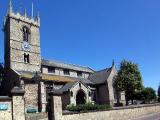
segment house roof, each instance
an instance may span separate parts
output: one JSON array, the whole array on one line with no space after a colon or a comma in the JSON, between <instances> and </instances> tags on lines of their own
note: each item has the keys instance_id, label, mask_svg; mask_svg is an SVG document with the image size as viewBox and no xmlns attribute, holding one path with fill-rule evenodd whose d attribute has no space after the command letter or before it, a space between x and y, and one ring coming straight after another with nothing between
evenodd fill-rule
<instances>
[{"instance_id":1,"label":"house roof","mask_svg":"<svg viewBox=\"0 0 160 120\"><path fill-rule=\"evenodd\" d=\"M96 72L90 75L88 79L94 83L97 84L101 84L105 83L109 76L112 70L112 67L108 68L107 68L103 70L99 71Z\"/></svg>"},{"instance_id":2,"label":"house roof","mask_svg":"<svg viewBox=\"0 0 160 120\"><path fill-rule=\"evenodd\" d=\"M48 60L42 59L42 65L45 66L49 66L62 68L67 69L73 70L86 72L91 73L95 72L93 71L95 70L90 69L92 68L77 65L71 64L69 64L65 63L52 60Z\"/></svg>"}]
</instances>

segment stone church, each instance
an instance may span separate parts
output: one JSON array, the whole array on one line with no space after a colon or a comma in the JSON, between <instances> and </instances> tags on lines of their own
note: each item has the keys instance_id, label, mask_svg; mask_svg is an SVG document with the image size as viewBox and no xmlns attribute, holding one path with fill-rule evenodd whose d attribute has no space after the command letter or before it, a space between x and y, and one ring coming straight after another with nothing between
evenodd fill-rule
<instances>
[{"instance_id":1,"label":"stone church","mask_svg":"<svg viewBox=\"0 0 160 120\"><path fill-rule=\"evenodd\" d=\"M26 11L23 13L13 11L12 3L10 1L7 14L5 18L3 27L4 35L4 44L5 52L4 56L5 68L5 78L2 83L3 95L9 95L12 88L16 86L21 87L26 91L24 96L25 102L25 107L26 111L29 109L35 109L40 112L45 112L47 109L47 105L50 98L49 97L48 93L55 90L63 93L62 100L63 108L70 104L78 105L76 104L83 104L89 102L100 104L109 104L113 105L116 101L116 95L113 86L113 82L115 77L117 73L114 62L112 63L111 67L98 71L96 71L88 67L81 66L77 65L64 63L59 61L42 59L41 55L40 36L40 18L38 14L36 18L28 16ZM120 98L120 99L123 104L125 101L125 96L122 92Z\"/></svg>"}]
</instances>

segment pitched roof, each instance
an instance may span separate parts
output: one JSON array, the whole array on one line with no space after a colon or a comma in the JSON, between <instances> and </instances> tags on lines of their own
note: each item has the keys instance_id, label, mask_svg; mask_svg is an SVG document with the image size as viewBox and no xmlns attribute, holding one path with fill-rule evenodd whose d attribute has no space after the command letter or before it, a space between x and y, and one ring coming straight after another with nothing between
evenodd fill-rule
<instances>
[{"instance_id":1,"label":"pitched roof","mask_svg":"<svg viewBox=\"0 0 160 120\"><path fill-rule=\"evenodd\" d=\"M64 63L62 62L48 60L42 59L42 63L41 64L45 66L49 66L62 68L67 69L73 70L87 72L92 73L95 71L91 69L92 68L77 65Z\"/></svg>"},{"instance_id":2,"label":"pitched roof","mask_svg":"<svg viewBox=\"0 0 160 120\"><path fill-rule=\"evenodd\" d=\"M66 92L76 85L76 84L80 83L84 85L86 88L90 89L86 84L81 81L79 81L75 82L77 81L69 83L68 83L64 85L61 89L58 90L61 92Z\"/></svg>"},{"instance_id":3,"label":"pitched roof","mask_svg":"<svg viewBox=\"0 0 160 120\"><path fill-rule=\"evenodd\" d=\"M80 81L84 83L85 84L90 85L94 85L94 81L93 83L91 80L84 78L73 78L73 80Z\"/></svg>"},{"instance_id":4,"label":"pitched roof","mask_svg":"<svg viewBox=\"0 0 160 120\"><path fill-rule=\"evenodd\" d=\"M80 81L88 85L93 85L94 84L91 80L84 78L78 78L74 77L62 76L57 75L45 74L41 73L43 74L41 74L42 80L50 81L65 82L75 82ZM20 76L21 78L25 78L32 79L34 77L36 73L35 72L23 71L16 71Z\"/></svg>"},{"instance_id":5,"label":"pitched roof","mask_svg":"<svg viewBox=\"0 0 160 120\"><path fill-rule=\"evenodd\" d=\"M65 92L71 89L77 82L71 82L73 83L68 83L64 85L61 89L58 90L61 92Z\"/></svg>"},{"instance_id":6,"label":"pitched roof","mask_svg":"<svg viewBox=\"0 0 160 120\"><path fill-rule=\"evenodd\" d=\"M92 81L93 83L97 84L101 84L105 83L109 76L111 72L112 68L111 66L111 68L107 68L103 70L99 71L96 72L90 75L88 79Z\"/></svg>"},{"instance_id":7,"label":"pitched roof","mask_svg":"<svg viewBox=\"0 0 160 120\"><path fill-rule=\"evenodd\" d=\"M46 81L50 81L63 82L73 82L76 81L71 78L63 76L53 75L45 74L41 74L42 80ZM36 73L29 72L25 71L17 71L20 75L20 77L25 78L32 79L34 77Z\"/></svg>"}]
</instances>

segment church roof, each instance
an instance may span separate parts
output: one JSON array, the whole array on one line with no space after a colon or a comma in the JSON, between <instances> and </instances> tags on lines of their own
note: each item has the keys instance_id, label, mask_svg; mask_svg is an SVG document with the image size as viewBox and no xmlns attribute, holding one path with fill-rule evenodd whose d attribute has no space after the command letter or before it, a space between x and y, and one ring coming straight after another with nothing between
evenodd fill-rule
<instances>
[{"instance_id":1,"label":"church roof","mask_svg":"<svg viewBox=\"0 0 160 120\"><path fill-rule=\"evenodd\" d=\"M94 84L91 80L84 78L73 78L73 80L78 81L80 81L88 85L94 85Z\"/></svg>"},{"instance_id":2,"label":"church roof","mask_svg":"<svg viewBox=\"0 0 160 120\"><path fill-rule=\"evenodd\" d=\"M76 81L78 82L73 82L65 84L61 89L58 90L61 92L66 92L71 89L77 84L79 83L83 84L86 88L90 89L86 84L81 81Z\"/></svg>"},{"instance_id":3,"label":"church roof","mask_svg":"<svg viewBox=\"0 0 160 120\"><path fill-rule=\"evenodd\" d=\"M61 92L65 92L71 89L76 83L77 82L71 82L73 83L68 83L63 86L59 91Z\"/></svg>"},{"instance_id":4,"label":"church roof","mask_svg":"<svg viewBox=\"0 0 160 120\"><path fill-rule=\"evenodd\" d=\"M50 81L63 82L74 82L75 80L71 78L63 76L54 75L46 74L40 74L42 80L46 81ZM35 75L36 73L29 72L23 71L17 71L20 75L21 79L22 78L32 79Z\"/></svg>"},{"instance_id":5,"label":"church roof","mask_svg":"<svg viewBox=\"0 0 160 120\"><path fill-rule=\"evenodd\" d=\"M101 84L105 83L109 76L112 70L112 67L108 68L107 68L103 70L99 71L96 72L90 75L88 79L92 81L93 83L97 84Z\"/></svg>"},{"instance_id":6,"label":"church roof","mask_svg":"<svg viewBox=\"0 0 160 120\"><path fill-rule=\"evenodd\" d=\"M40 73L40 75L42 79L43 80L50 81L65 82L75 82L80 81L88 85L93 85L94 84L91 80L84 78L78 78L74 77L62 76L56 75L46 74ZM35 72L23 71L16 71L20 76L22 78L32 79L35 75L36 73Z\"/></svg>"},{"instance_id":7,"label":"church roof","mask_svg":"<svg viewBox=\"0 0 160 120\"><path fill-rule=\"evenodd\" d=\"M71 64L69 64L65 63L52 60L53 61L49 60L42 59L42 65L47 66L57 67L67 69L73 70L86 72L91 73L95 72L93 71L95 70L90 69L92 68L77 65Z\"/></svg>"}]
</instances>

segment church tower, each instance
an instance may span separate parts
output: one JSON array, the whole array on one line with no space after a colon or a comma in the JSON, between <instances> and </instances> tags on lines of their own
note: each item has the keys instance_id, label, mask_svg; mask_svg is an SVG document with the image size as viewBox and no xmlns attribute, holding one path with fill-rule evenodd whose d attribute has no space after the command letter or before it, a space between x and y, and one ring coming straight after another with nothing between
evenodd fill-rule
<instances>
[{"instance_id":1,"label":"church tower","mask_svg":"<svg viewBox=\"0 0 160 120\"><path fill-rule=\"evenodd\" d=\"M38 14L36 18L30 17L28 17L25 9L23 16L20 12L14 12L13 10L11 1L10 1L7 14L5 19L4 22L4 36L5 56L4 54L5 67L9 69L10 68L17 71L23 71L36 72L40 71L41 63L41 59L40 40L40 18Z\"/></svg>"}]
</instances>

